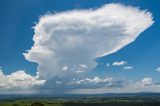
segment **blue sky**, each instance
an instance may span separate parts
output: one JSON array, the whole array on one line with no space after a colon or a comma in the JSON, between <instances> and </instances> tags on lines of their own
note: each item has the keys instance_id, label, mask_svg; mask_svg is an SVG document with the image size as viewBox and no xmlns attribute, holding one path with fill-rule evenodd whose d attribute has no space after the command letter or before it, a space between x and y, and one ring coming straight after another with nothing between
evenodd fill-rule
<instances>
[{"instance_id":1,"label":"blue sky","mask_svg":"<svg viewBox=\"0 0 160 106\"><path fill-rule=\"evenodd\" d=\"M142 10L146 9L153 14L153 18L154 24L143 32L140 35L134 42L129 44L117 52L108 55L95 60L99 63L89 74L95 76L103 76L103 77L107 76L111 77L122 78L138 81L142 79L147 77L151 78L156 82L160 82L159 78L160 72L156 71L157 68L160 67L160 29L159 31L160 23L159 19L160 17L160 11L159 13L160 1L158 0L151 1L143 0L107 0L109 1L103 0L72 0L68 1L64 0L25 0L27 1L21 0L16 0L12 1L6 0L0 0L0 24L1 22L0 29L0 50L1 48L0 57L0 67L2 67L4 74L10 74L18 70L26 70L27 74L36 75L37 69L37 63L26 60L23 53L30 49L34 43L33 41L34 29L31 27L35 26L35 22L38 22L39 17L47 13L56 13L76 9L76 10L83 9L96 8L100 7L105 4L112 3L118 3L131 6L140 8ZM113 66L112 63L115 62L120 62L122 61L127 61L127 65L117 66ZM130 66L134 68L130 70L122 69L126 66ZM102 63L109 63L111 66L107 67L103 64L99 64Z\"/></svg>"}]
</instances>

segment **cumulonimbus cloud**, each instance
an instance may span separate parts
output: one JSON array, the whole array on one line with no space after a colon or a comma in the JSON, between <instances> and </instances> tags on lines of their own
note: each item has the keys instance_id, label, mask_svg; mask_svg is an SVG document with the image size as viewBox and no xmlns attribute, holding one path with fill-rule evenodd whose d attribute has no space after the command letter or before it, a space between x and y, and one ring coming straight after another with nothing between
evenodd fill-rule
<instances>
[{"instance_id":1,"label":"cumulonimbus cloud","mask_svg":"<svg viewBox=\"0 0 160 106\"><path fill-rule=\"evenodd\" d=\"M26 53L24 53L25 58L30 61L38 63L38 71L40 71L40 74L43 73L42 76L46 76L45 73L50 75L55 76L61 74L61 68L67 65L69 70L73 69L74 66L79 66L79 64L85 64L88 66L92 66L94 59L100 56L104 56L113 53L117 51L128 44L134 41L139 35L142 32L147 28L153 23L151 13L145 10L143 11L136 8L131 7L118 4L107 4L100 8L96 9L80 10L68 11L55 14L51 14L42 16L39 21L34 28L34 33L35 32L33 40L34 40L34 44L30 50Z\"/></svg>"},{"instance_id":2,"label":"cumulonimbus cloud","mask_svg":"<svg viewBox=\"0 0 160 106\"><path fill-rule=\"evenodd\" d=\"M96 9L78 10L74 10L62 12L54 14L47 14L41 17L38 22L34 27L34 35L33 39L34 41L34 45L24 55L27 60L38 63L38 70L40 78L47 80L55 79L56 78L61 79L65 78L71 79L78 74L80 74L75 72L82 72L87 71L93 68L96 64L94 60L96 58L108 55L118 51L120 49L134 41L142 32L153 24L152 16L151 13L145 10L141 10L137 8L129 6L125 6L121 4L108 4Z\"/></svg>"}]
</instances>

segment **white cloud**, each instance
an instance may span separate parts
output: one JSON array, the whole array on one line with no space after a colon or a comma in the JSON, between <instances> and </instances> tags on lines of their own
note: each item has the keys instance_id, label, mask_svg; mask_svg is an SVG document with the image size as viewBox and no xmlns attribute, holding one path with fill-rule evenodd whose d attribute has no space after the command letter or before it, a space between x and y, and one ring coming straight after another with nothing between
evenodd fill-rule
<instances>
[{"instance_id":1,"label":"white cloud","mask_svg":"<svg viewBox=\"0 0 160 106\"><path fill-rule=\"evenodd\" d=\"M158 72L160 72L160 67L159 67L155 70Z\"/></svg>"},{"instance_id":2,"label":"white cloud","mask_svg":"<svg viewBox=\"0 0 160 106\"><path fill-rule=\"evenodd\" d=\"M146 11L147 10L143 11L133 7L126 6L119 4L109 4L97 9L82 10L78 10L63 12L55 14L51 14L42 16L37 24L34 28L34 32L35 32L33 40L34 40L34 44L30 50L28 50L28 53L24 53L25 58L30 61L38 63L38 70L41 76L47 78L55 76L61 76L60 70L66 63L68 67L73 67L83 63L87 65L90 70L95 64L93 60L98 57L110 54L115 52L122 48L128 44L134 41L139 35L142 32L147 28L153 23L151 13ZM64 74L67 75L67 73Z\"/></svg>"},{"instance_id":3,"label":"white cloud","mask_svg":"<svg viewBox=\"0 0 160 106\"><path fill-rule=\"evenodd\" d=\"M134 68L131 66L126 66L122 69L126 70L130 70Z\"/></svg>"},{"instance_id":4,"label":"white cloud","mask_svg":"<svg viewBox=\"0 0 160 106\"><path fill-rule=\"evenodd\" d=\"M87 65L83 64L79 64L80 67L83 68L88 68Z\"/></svg>"},{"instance_id":5,"label":"white cloud","mask_svg":"<svg viewBox=\"0 0 160 106\"><path fill-rule=\"evenodd\" d=\"M77 71L74 72L76 73L83 73L85 71L81 70L77 70Z\"/></svg>"},{"instance_id":6,"label":"white cloud","mask_svg":"<svg viewBox=\"0 0 160 106\"><path fill-rule=\"evenodd\" d=\"M38 70L40 78L44 79L51 83L58 81L56 78L64 79L67 81L73 79L74 77L78 78L83 76L77 76L76 71L86 72L90 70L97 65L94 59L97 58L114 53L135 40L142 32L153 24L152 16L151 13L145 10L141 10L137 8L129 6L125 6L120 4L107 4L97 9L77 10L62 12L54 14L48 14L41 17L38 22L34 28L34 35L33 39L34 41L34 45L24 55L27 60L38 63ZM126 62L123 61L119 63L114 63L114 65L121 65ZM79 65L84 63L83 67ZM79 71L79 68L84 69ZM86 69L84 65L88 67ZM62 71L66 69L68 71ZM49 81L53 79L55 81ZM47 85L53 85L49 84Z\"/></svg>"},{"instance_id":7,"label":"white cloud","mask_svg":"<svg viewBox=\"0 0 160 106\"><path fill-rule=\"evenodd\" d=\"M127 61L121 61L119 62L113 62L112 65L115 66L121 66L127 64Z\"/></svg>"},{"instance_id":8,"label":"white cloud","mask_svg":"<svg viewBox=\"0 0 160 106\"><path fill-rule=\"evenodd\" d=\"M68 70L68 66L65 66L61 69L64 70Z\"/></svg>"},{"instance_id":9,"label":"white cloud","mask_svg":"<svg viewBox=\"0 0 160 106\"><path fill-rule=\"evenodd\" d=\"M79 84L88 82L89 83L98 83L105 82L109 82L113 80L113 78L106 78L102 79L97 76L93 78L88 78L77 80L74 79L72 83L71 81L71 84Z\"/></svg>"},{"instance_id":10,"label":"white cloud","mask_svg":"<svg viewBox=\"0 0 160 106\"><path fill-rule=\"evenodd\" d=\"M152 78L143 78L142 80L135 82L134 82L130 80L115 80L113 77L112 80L109 80L110 83L102 83L104 84L98 87L92 87L82 88L84 87L68 91L67 93L71 93L75 94L73 93L80 94L93 94L98 93L96 94L105 93L124 93L129 92L127 93L143 92L160 92L160 84L153 83ZM89 82L85 85L92 85ZM82 82L80 83L85 83L83 82ZM99 80L99 82L98 85L100 82Z\"/></svg>"},{"instance_id":11,"label":"white cloud","mask_svg":"<svg viewBox=\"0 0 160 106\"><path fill-rule=\"evenodd\" d=\"M18 89L22 88L23 89L27 88L31 88L35 86L40 86L44 84L45 82L45 80L41 80L40 81L39 76L38 72L36 76L31 76L30 74L26 74L23 70L20 70L9 75L4 75L1 69L0 71L0 90L3 89L14 89L18 88Z\"/></svg>"},{"instance_id":12,"label":"white cloud","mask_svg":"<svg viewBox=\"0 0 160 106\"><path fill-rule=\"evenodd\" d=\"M137 88L142 87L149 86L153 84L152 78L143 78L141 81L134 84L134 87L139 87Z\"/></svg>"},{"instance_id":13,"label":"white cloud","mask_svg":"<svg viewBox=\"0 0 160 106\"><path fill-rule=\"evenodd\" d=\"M62 84L62 82L60 81L56 81L56 84Z\"/></svg>"},{"instance_id":14,"label":"white cloud","mask_svg":"<svg viewBox=\"0 0 160 106\"><path fill-rule=\"evenodd\" d=\"M80 65L76 67L78 68L73 70L75 70L75 73L82 73L89 67L87 65L83 64L78 64Z\"/></svg>"},{"instance_id":15,"label":"white cloud","mask_svg":"<svg viewBox=\"0 0 160 106\"><path fill-rule=\"evenodd\" d=\"M97 76L96 77L90 78L78 79L74 79L66 85L77 87L75 88L80 88L78 87L83 88L98 88L106 86L112 86L115 79L111 78L106 77L108 78L101 78Z\"/></svg>"}]
</instances>

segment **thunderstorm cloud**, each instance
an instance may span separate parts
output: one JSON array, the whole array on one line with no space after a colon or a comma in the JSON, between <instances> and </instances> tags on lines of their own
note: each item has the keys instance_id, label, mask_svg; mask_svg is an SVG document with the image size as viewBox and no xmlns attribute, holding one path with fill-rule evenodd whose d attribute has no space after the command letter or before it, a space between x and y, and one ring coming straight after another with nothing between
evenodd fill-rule
<instances>
[{"instance_id":1,"label":"thunderstorm cloud","mask_svg":"<svg viewBox=\"0 0 160 106\"><path fill-rule=\"evenodd\" d=\"M97 77L91 78L88 77L84 78L88 74L85 74L97 65L94 59L101 57L114 53L136 40L137 37L145 30L153 24L152 14L146 10L141 10L138 8L130 6L126 6L121 4L107 4L99 8L94 9L76 10L71 10L57 13L53 14L47 14L41 17L37 23L34 27L34 34L33 39L34 43L30 50L23 54L27 60L32 62L36 62L38 65L37 69L39 78L46 81L41 89L49 88L53 90L61 90L58 88L63 88L63 91L68 90L76 89L75 85L79 84L78 88L92 88L92 86L100 87L104 87L104 85L108 84L108 87L115 86L117 84L121 84L117 86L125 86L128 84L123 84L122 81L118 81L113 78L101 78ZM116 65L122 64L118 62L114 64Z\"/></svg>"}]
</instances>

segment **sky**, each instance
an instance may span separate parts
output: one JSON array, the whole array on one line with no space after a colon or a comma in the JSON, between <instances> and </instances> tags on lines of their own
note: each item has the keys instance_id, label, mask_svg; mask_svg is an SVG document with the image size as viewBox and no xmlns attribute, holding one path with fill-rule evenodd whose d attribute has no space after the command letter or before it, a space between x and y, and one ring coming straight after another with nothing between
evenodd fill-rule
<instances>
[{"instance_id":1,"label":"sky","mask_svg":"<svg viewBox=\"0 0 160 106\"><path fill-rule=\"evenodd\" d=\"M160 15L159 11L160 1L158 0L149 1L145 0L95 0L72 0L68 1L62 0L26 0L28 1L20 0L11 1L7 0L1 0L0 3L0 30L0 93L14 93L18 94L47 93L72 93L79 94L83 93L87 94L100 93L147 92L160 92L160 82L159 78L160 74L160 32L159 28L160 24Z\"/></svg>"}]
</instances>

